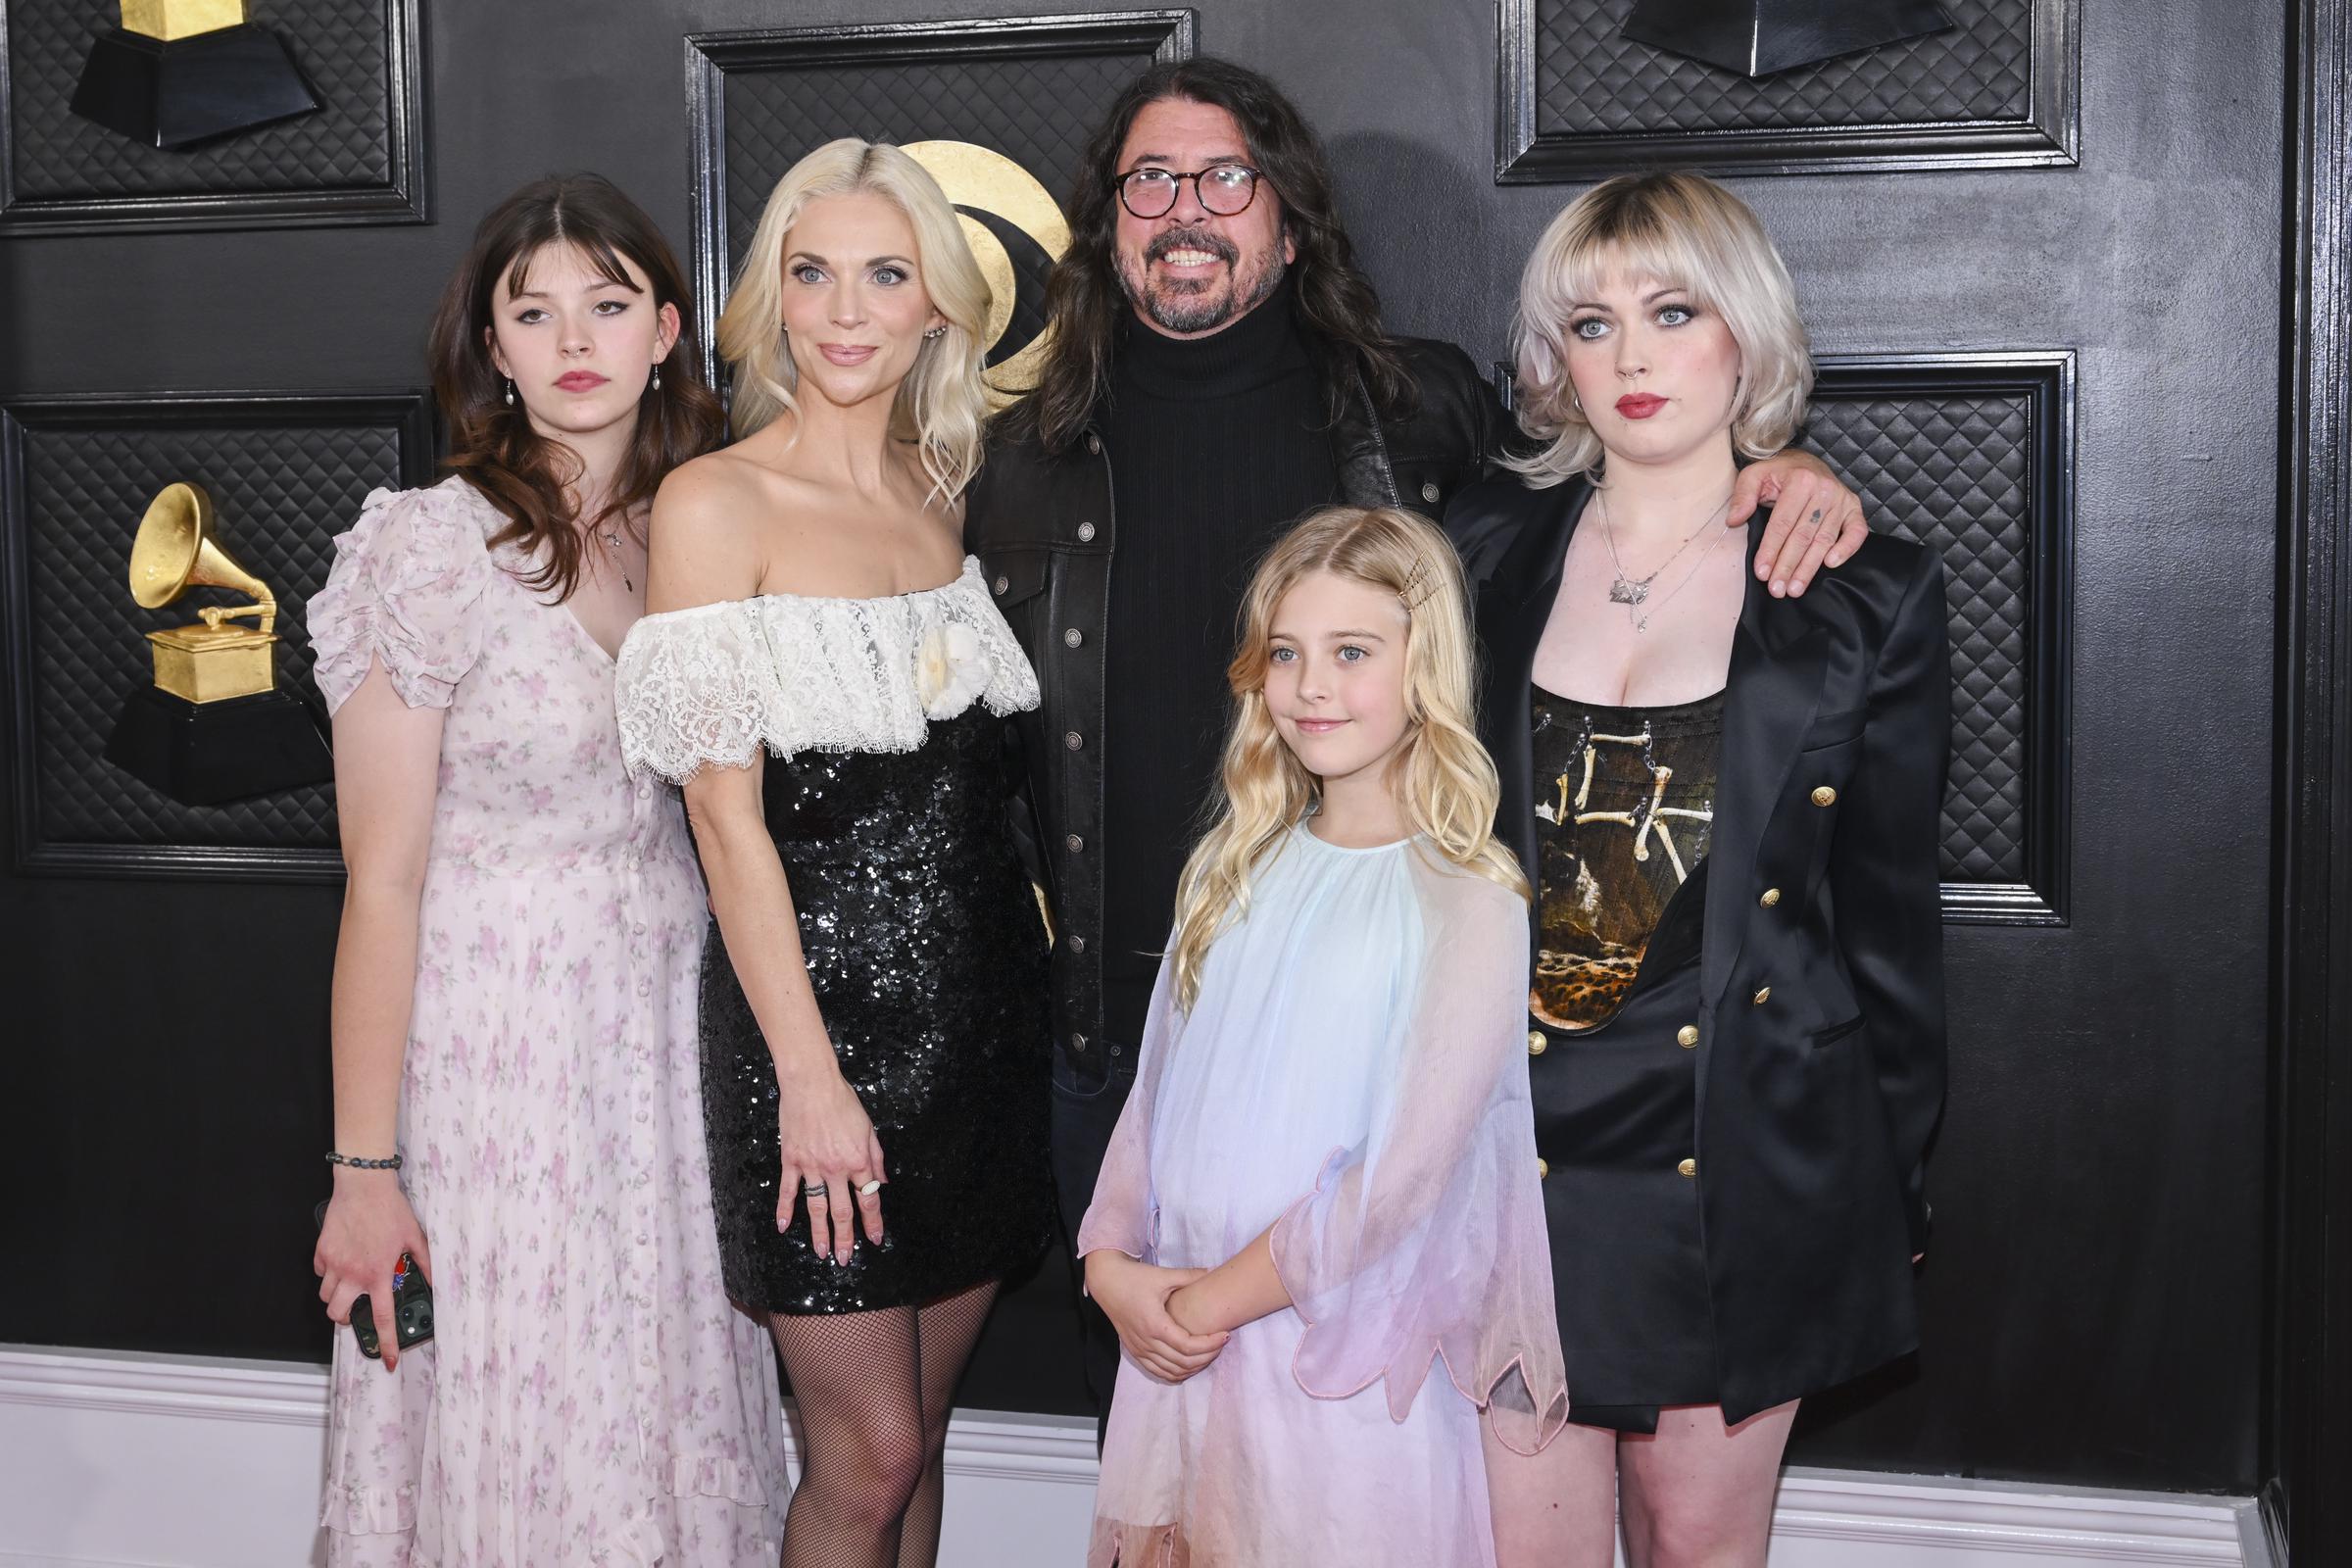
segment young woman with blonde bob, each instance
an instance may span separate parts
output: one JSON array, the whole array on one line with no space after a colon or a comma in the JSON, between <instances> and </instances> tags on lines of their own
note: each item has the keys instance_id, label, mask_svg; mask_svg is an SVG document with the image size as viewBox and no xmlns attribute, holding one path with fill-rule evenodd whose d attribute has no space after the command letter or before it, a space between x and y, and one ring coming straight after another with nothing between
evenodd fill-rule
<instances>
[{"instance_id":1,"label":"young woman with blonde bob","mask_svg":"<svg viewBox=\"0 0 2352 1568\"><path fill-rule=\"evenodd\" d=\"M806 1445L784 1535L785 1565L920 1567L937 1555L948 1403L1002 1278L1043 1250L1053 1220L1047 1151L1046 937L1006 823L1005 714L1037 704L1037 681L960 545L961 494L979 459L986 285L939 187L900 149L845 138L815 150L785 174L767 203L718 330L734 377L737 443L672 473L653 509L649 605L621 655L617 707L631 765L681 783L715 919L703 970L701 1046L714 1203L728 1294L766 1316L796 1394Z\"/></svg>"},{"instance_id":2,"label":"young woman with blonde bob","mask_svg":"<svg viewBox=\"0 0 2352 1568\"><path fill-rule=\"evenodd\" d=\"M1800 424L1813 374L1788 274L1753 213L1719 185L1686 172L1610 179L1560 214L1525 267L1517 326L1520 421L1542 449L1448 509L1479 593L1488 734L1502 791L1496 831L1535 881L1534 972L1525 1023L1562 1341L1575 1406L1566 1435L1537 1459L1497 1464L1502 1518L1539 1527L1502 1543L1507 1559L1606 1568L1618 1512L1634 1568L1761 1568L1780 1460L1799 1401L1915 1348L1912 1265L1927 1244L1923 1166L1944 1083L1937 844L1949 728L1947 625L1941 564L1920 545L1875 535L1801 597L1777 598L1748 569L1764 534L1758 517L1744 559L1718 525L1741 463L1781 451Z\"/></svg>"},{"instance_id":3,"label":"young woman with blonde bob","mask_svg":"<svg viewBox=\"0 0 2352 1568\"><path fill-rule=\"evenodd\" d=\"M1190 857L1150 1011L1139 1068L1077 1243L1090 1290L1119 1332L1123 1358L1105 1438L1090 1563L1489 1565L1494 1561L1485 1449L1536 1451L1566 1419L1519 1025L1526 976L1526 881L1492 832L1497 782L1471 720L1472 662L1461 577L1451 549L1433 525L1397 510L1334 509L1310 515L1274 546L1246 592L1241 646L1228 670L1235 713L1222 757L1222 812Z\"/></svg>"}]
</instances>

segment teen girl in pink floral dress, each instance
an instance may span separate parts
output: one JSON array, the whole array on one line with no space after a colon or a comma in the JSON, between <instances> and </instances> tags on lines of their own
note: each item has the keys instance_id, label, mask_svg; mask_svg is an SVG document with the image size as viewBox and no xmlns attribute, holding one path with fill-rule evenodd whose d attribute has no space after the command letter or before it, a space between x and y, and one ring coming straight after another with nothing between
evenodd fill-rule
<instances>
[{"instance_id":1,"label":"teen girl in pink floral dress","mask_svg":"<svg viewBox=\"0 0 2352 1568\"><path fill-rule=\"evenodd\" d=\"M663 472L716 436L718 414L680 336L678 269L650 221L603 180L577 176L530 185L488 218L435 325L436 386L453 430L457 475L427 489L371 495L309 612L319 687L335 712L339 802L350 879L335 979L336 1156L336 1188L316 1259L331 1317L365 1292L389 1342L388 1275L405 1250L431 1280L435 1337L373 1362L338 1332L324 1523L330 1563L460 1568L774 1563L783 1515L780 1413L767 1336L727 1302L720 1277L698 1089L696 993L708 909L676 798L625 773L613 712L614 648L643 606L642 504Z\"/></svg>"}]
</instances>

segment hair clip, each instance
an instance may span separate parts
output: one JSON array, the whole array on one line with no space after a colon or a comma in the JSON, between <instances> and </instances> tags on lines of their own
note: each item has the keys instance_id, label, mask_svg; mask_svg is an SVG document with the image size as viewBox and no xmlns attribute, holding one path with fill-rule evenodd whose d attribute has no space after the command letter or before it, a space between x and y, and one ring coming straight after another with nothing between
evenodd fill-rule
<instances>
[{"instance_id":1,"label":"hair clip","mask_svg":"<svg viewBox=\"0 0 2352 1568\"><path fill-rule=\"evenodd\" d=\"M1437 585L1434 574L1429 571L1428 562L1417 562L1396 595L1408 610L1416 609L1436 591Z\"/></svg>"}]
</instances>

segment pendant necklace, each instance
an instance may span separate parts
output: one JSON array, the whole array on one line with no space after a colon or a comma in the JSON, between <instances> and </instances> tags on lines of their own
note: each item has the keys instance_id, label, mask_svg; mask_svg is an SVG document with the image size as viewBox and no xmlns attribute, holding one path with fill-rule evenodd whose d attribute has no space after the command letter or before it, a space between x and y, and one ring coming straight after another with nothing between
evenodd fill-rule
<instances>
[{"instance_id":1,"label":"pendant necklace","mask_svg":"<svg viewBox=\"0 0 2352 1568\"><path fill-rule=\"evenodd\" d=\"M1595 502L1600 508L1603 532L1615 573L1608 592L1609 602L1627 606L1631 616L1633 608L1643 604L1649 596L1651 584L1704 533L1708 527L1727 513L1732 499L1730 494L1676 550L1650 573L1638 579L1627 575L1615 543L1613 526L1608 514L1605 491L1595 490Z\"/></svg>"},{"instance_id":2,"label":"pendant necklace","mask_svg":"<svg viewBox=\"0 0 2352 1568\"><path fill-rule=\"evenodd\" d=\"M621 547L620 537L616 528L608 526L601 530L603 538L624 581L624 588L634 594L634 585L623 558L620 553Z\"/></svg>"},{"instance_id":3,"label":"pendant necklace","mask_svg":"<svg viewBox=\"0 0 2352 1568\"><path fill-rule=\"evenodd\" d=\"M1637 615L1634 604L1629 604L1627 612L1636 633L1645 632L1651 617L1668 604L1696 576L1708 559L1732 531L1728 528L1718 529L1718 537L1702 550L1686 575L1654 605Z\"/></svg>"}]
</instances>

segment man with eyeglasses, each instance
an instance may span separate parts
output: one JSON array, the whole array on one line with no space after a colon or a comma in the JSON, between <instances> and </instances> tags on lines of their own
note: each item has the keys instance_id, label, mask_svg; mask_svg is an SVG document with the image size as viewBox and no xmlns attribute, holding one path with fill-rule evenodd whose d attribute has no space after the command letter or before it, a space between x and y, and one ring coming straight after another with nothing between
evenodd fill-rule
<instances>
[{"instance_id":1,"label":"man with eyeglasses","mask_svg":"<svg viewBox=\"0 0 2352 1568\"><path fill-rule=\"evenodd\" d=\"M1436 517L1508 439L1509 420L1469 356L1450 344L1388 336L1372 286L1355 266L1321 150L1297 111L1263 75L1224 61L1199 59L1153 67L1125 91L1088 149L1071 211L1072 240L1046 292L1051 340L1037 390L1001 418L968 503L966 539L1039 674L1043 706L1022 717L1036 866L1054 906L1054 1158L1064 1219L1074 1238L1129 1085L1182 863L1200 826L1226 717L1226 672L1241 594L1257 556L1298 515L1326 504L1405 506ZM1816 459L1794 454L1756 467L1780 489L1781 515L1825 514L1841 558L1862 536L1859 508ZM1106 1417L1119 1352L1107 1319L1086 1303L1088 1382ZM1822 558L1801 529L1765 542L1798 591ZM1753 482L1733 505L1735 522L1754 510Z\"/></svg>"}]
</instances>

